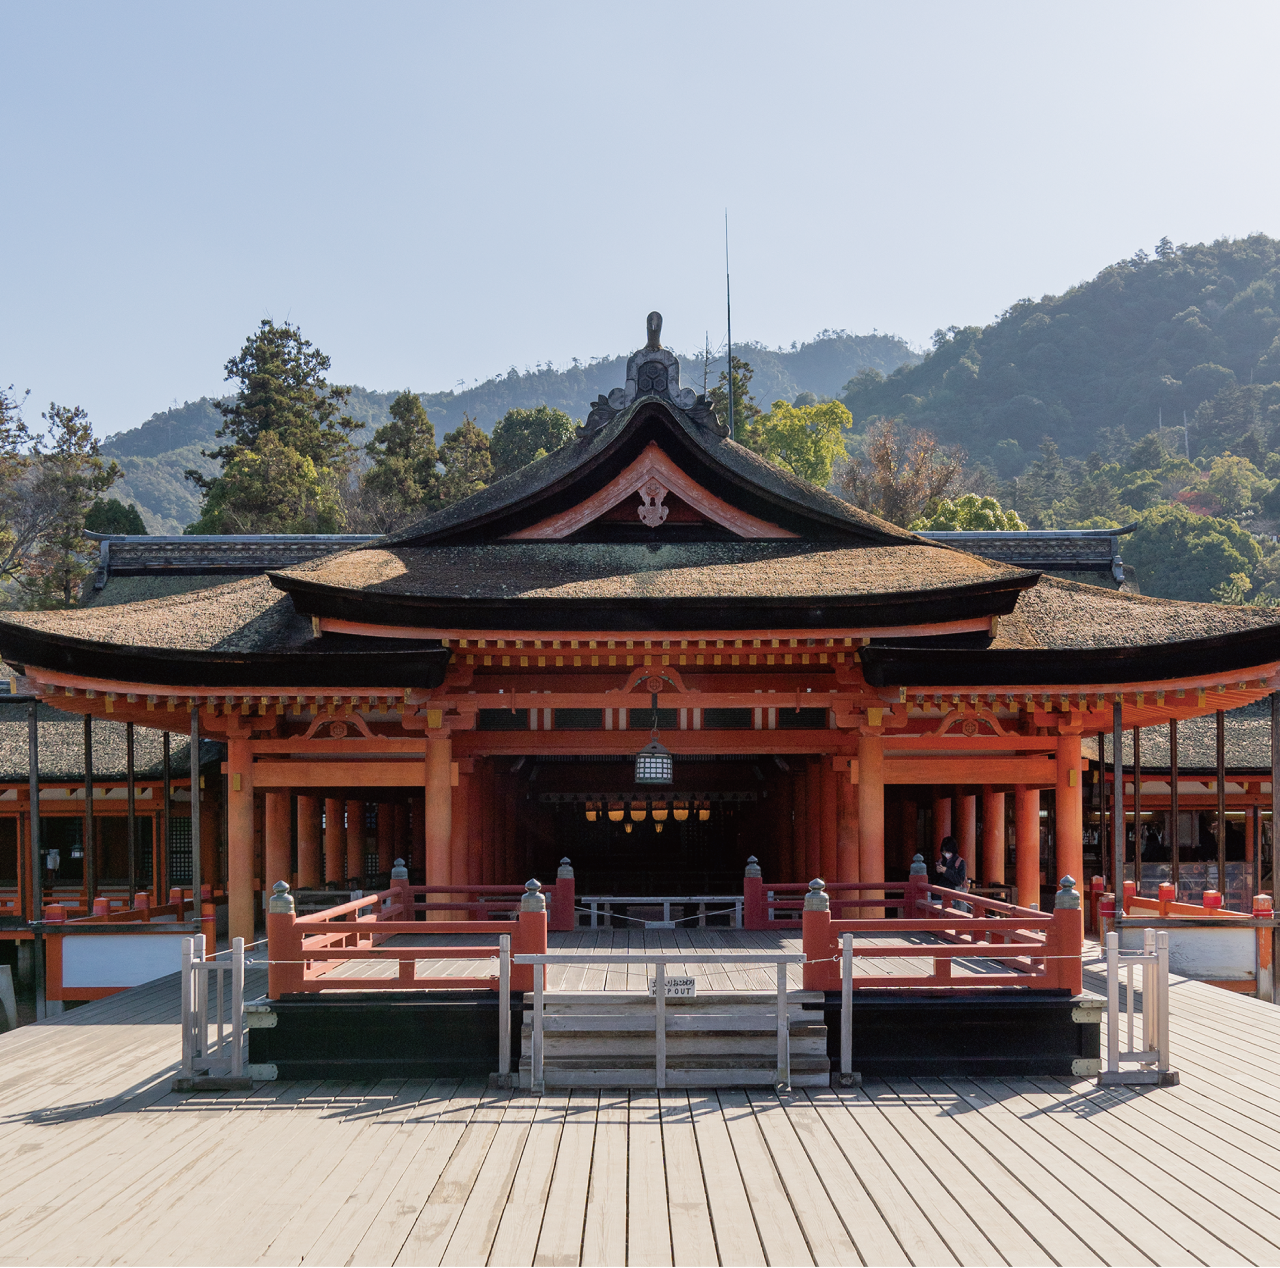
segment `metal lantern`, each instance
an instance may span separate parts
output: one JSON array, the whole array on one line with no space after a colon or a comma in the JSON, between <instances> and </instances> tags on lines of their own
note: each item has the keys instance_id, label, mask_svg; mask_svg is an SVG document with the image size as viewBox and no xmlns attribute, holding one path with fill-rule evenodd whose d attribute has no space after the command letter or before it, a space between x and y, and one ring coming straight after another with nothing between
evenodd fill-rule
<instances>
[{"instance_id":1,"label":"metal lantern","mask_svg":"<svg viewBox=\"0 0 1280 1268\"><path fill-rule=\"evenodd\" d=\"M673 758L671 753L655 738L635 755L635 783L645 785L669 785L673 783Z\"/></svg>"}]
</instances>

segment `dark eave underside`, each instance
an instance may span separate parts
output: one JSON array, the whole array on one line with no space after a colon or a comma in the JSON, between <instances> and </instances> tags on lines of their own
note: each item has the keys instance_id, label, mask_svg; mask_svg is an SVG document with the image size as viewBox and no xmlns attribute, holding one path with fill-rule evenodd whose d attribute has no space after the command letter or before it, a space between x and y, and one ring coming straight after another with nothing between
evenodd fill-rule
<instances>
[{"instance_id":1,"label":"dark eave underside","mask_svg":"<svg viewBox=\"0 0 1280 1268\"><path fill-rule=\"evenodd\" d=\"M115 682L190 687L260 687L267 689L301 687L342 688L434 688L442 684L451 654L447 648L405 640L324 639L325 644L346 643L344 648L326 651L292 650L276 652L219 652L147 648L90 641L9 625L3 631L5 660L14 664ZM356 651L348 645L359 642L368 645Z\"/></svg>"},{"instance_id":2,"label":"dark eave underside","mask_svg":"<svg viewBox=\"0 0 1280 1268\"><path fill-rule=\"evenodd\" d=\"M1035 581L1034 575L1006 575L993 582L944 589L860 596L740 597L727 596L601 599L547 598L456 598L357 591L310 581L295 574L271 574L272 581L288 592L299 614L373 625L443 629L607 630L639 631L885 628L978 620L1011 613L1022 590Z\"/></svg>"},{"instance_id":3,"label":"dark eave underside","mask_svg":"<svg viewBox=\"0 0 1280 1268\"><path fill-rule=\"evenodd\" d=\"M876 687L1032 687L1049 684L1066 686L1161 681L1251 670L1280 660L1280 629L1271 626L1210 638L1131 647L1035 648L968 648L926 649L896 645L873 645L862 649L863 672L869 684Z\"/></svg>"}]
</instances>

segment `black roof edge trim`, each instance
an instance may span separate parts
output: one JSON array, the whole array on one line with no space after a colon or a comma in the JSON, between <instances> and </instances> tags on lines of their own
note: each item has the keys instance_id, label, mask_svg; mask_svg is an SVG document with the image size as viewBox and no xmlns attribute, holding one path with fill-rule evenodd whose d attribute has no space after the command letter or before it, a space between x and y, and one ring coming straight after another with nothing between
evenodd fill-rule
<instances>
[{"instance_id":1,"label":"black roof edge trim","mask_svg":"<svg viewBox=\"0 0 1280 1268\"><path fill-rule=\"evenodd\" d=\"M452 654L449 648L427 646L406 650L389 650L372 640L369 651L217 652L134 647L69 637L0 622L0 653L6 661L98 679L143 684L189 687L437 688L443 681Z\"/></svg>"}]
</instances>

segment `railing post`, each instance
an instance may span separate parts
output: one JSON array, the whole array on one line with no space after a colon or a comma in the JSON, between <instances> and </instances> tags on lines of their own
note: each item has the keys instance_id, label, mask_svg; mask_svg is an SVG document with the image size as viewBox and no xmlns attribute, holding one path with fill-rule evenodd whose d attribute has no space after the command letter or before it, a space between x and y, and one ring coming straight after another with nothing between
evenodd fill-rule
<instances>
[{"instance_id":1,"label":"railing post","mask_svg":"<svg viewBox=\"0 0 1280 1268\"><path fill-rule=\"evenodd\" d=\"M831 929L830 901L822 879L815 879L810 882L809 890L804 899L802 915L802 948L806 958L803 968L803 985L805 990L826 990L834 977L834 961L835 944Z\"/></svg>"},{"instance_id":2,"label":"railing post","mask_svg":"<svg viewBox=\"0 0 1280 1268\"><path fill-rule=\"evenodd\" d=\"M841 934L842 952L841 962L840 1071L840 1082L842 1086L852 1085L852 961L853 957L852 934L847 932Z\"/></svg>"},{"instance_id":3,"label":"railing post","mask_svg":"<svg viewBox=\"0 0 1280 1268\"><path fill-rule=\"evenodd\" d=\"M1271 927L1256 929L1256 943L1257 947L1255 980L1257 998L1271 1002L1275 1000L1273 954L1274 932ZM1274 914L1271 895L1259 894L1253 897L1252 912L1254 918L1269 918ZM1254 849L1258 849L1256 842Z\"/></svg>"},{"instance_id":4,"label":"railing post","mask_svg":"<svg viewBox=\"0 0 1280 1268\"><path fill-rule=\"evenodd\" d=\"M1132 900L1136 896L1137 886L1135 881L1126 880L1123 885L1122 908L1124 916L1130 914L1132 909Z\"/></svg>"},{"instance_id":5,"label":"railing post","mask_svg":"<svg viewBox=\"0 0 1280 1268\"><path fill-rule=\"evenodd\" d=\"M398 889L400 909L399 920L412 922L417 917L414 909L408 871L403 858L396 858L390 874L390 885Z\"/></svg>"},{"instance_id":6,"label":"railing post","mask_svg":"<svg viewBox=\"0 0 1280 1268\"><path fill-rule=\"evenodd\" d=\"M1156 984L1158 999L1157 1045L1159 1049L1158 1073L1166 1077L1170 1071L1169 1036L1168 972L1168 931L1159 929L1156 933L1157 978ZM1272 930L1263 931L1269 936Z\"/></svg>"},{"instance_id":7,"label":"railing post","mask_svg":"<svg viewBox=\"0 0 1280 1268\"><path fill-rule=\"evenodd\" d=\"M1158 889L1158 912L1159 918L1164 919L1168 917L1169 904L1176 901L1176 888L1172 882L1160 882Z\"/></svg>"},{"instance_id":8,"label":"railing post","mask_svg":"<svg viewBox=\"0 0 1280 1268\"><path fill-rule=\"evenodd\" d=\"M755 856L750 856L745 869L743 887L743 926L749 930L763 930L766 925L767 912L764 905L764 895L761 869Z\"/></svg>"},{"instance_id":9,"label":"railing post","mask_svg":"<svg viewBox=\"0 0 1280 1268\"><path fill-rule=\"evenodd\" d=\"M182 1029L182 1076L188 1078L192 1077L193 1063L193 993L194 973L192 968L193 960L193 939L184 937L181 944L181 1007Z\"/></svg>"},{"instance_id":10,"label":"railing post","mask_svg":"<svg viewBox=\"0 0 1280 1268\"><path fill-rule=\"evenodd\" d=\"M521 897L516 929L513 938L513 951L519 954L546 954L548 948L546 903L540 883L534 878L525 883L526 893ZM545 984L545 965L516 965L512 972L512 989L526 991Z\"/></svg>"},{"instance_id":11,"label":"railing post","mask_svg":"<svg viewBox=\"0 0 1280 1268\"><path fill-rule=\"evenodd\" d=\"M1083 971L1081 957L1083 946L1083 935L1080 896L1076 891L1074 878L1068 875L1061 878L1060 887L1055 897L1054 908L1046 935L1046 975L1050 985L1067 990L1073 997L1083 992Z\"/></svg>"},{"instance_id":12,"label":"railing post","mask_svg":"<svg viewBox=\"0 0 1280 1268\"><path fill-rule=\"evenodd\" d=\"M660 960L656 962L655 983L655 1085L657 1089L666 1089L666 1037L665 998L666 977L665 972L665 961Z\"/></svg>"},{"instance_id":13,"label":"railing post","mask_svg":"<svg viewBox=\"0 0 1280 1268\"><path fill-rule=\"evenodd\" d=\"M303 966L301 962L301 938L296 929L295 905L287 883L282 880L274 884L272 896L269 900L267 917L268 953L268 998L278 999L284 994L300 990L303 982Z\"/></svg>"},{"instance_id":14,"label":"railing post","mask_svg":"<svg viewBox=\"0 0 1280 1268\"><path fill-rule=\"evenodd\" d=\"M243 1050L244 938L238 937L232 940L231 968L232 982L231 1005L231 1076L236 1078L243 1077Z\"/></svg>"},{"instance_id":15,"label":"railing post","mask_svg":"<svg viewBox=\"0 0 1280 1268\"><path fill-rule=\"evenodd\" d=\"M573 868L568 857L562 857L558 868L556 884L551 892L548 915L548 929L558 931L572 931L576 923L576 885Z\"/></svg>"},{"instance_id":16,"label":"railing post","mask_svg":"<svg viewBox=\"0 0 1280 1268\"><path fill-rule=\"evenodd\" d=\"M1109 1072L1119 1071L1119 958L1118 935L1115 931L1105 934L1107 973L1107 1068Z\"/></svg>"},{"instance_id":17,"label":"railing post","mask_svg":"<svg viewBox=\"0 0 1280 1268\"><path fill-rule=\"evenodd\" d=\"M544 971L538 971L533 977L533 1014L531 1054L531 1091L536 1095L542 1095L545 1091L544 1060ZM545 965L526 966L545 971Z\"/></svg>"},{"instance_id":18,"label":"railing post","mask_svg":"<svg viewBox=\"0 0 1280 1268\"><path fill-rule=\"evenodd\" d=\"M498 1062L499 1086L506 1088L511 1087L511 935L502 933L499 937L499 1029L498 1041L499 1045Z\"/></svg>"},{"instance_id":19,"label":"railing post","mask_svg":"<svg viewBox=\"0 0 1280 1268\"><path fill-rule=\"evenodd\" d=\"M922 854L916 853L913 858L904 898L905 910L903 919L917 919L922 906L927 907L928 887L928 874L926 865Z\"/></svg>"},{"instance_id":20,"label":"railing post","mask_svg":"<svg viewBox=\"0 0 1280 1268\"><path fill-rule=\"evenodd\" d=\"M783 961L775 964L776 972L777 994L777 1028L778 1066L776 1080L776 1089L779 1093L790 1091L789 1015L788 1000L787 966Z\"/></svg>"}]
</instances>

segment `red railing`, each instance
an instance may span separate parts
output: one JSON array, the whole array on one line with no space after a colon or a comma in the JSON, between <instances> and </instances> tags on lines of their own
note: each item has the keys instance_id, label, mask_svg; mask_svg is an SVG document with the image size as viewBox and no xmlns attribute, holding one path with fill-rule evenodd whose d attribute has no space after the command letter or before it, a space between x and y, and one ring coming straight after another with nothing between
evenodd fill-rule
<instances>
[{"instance_id":1,"label":"red railing","mask_svg":"<svg viewBox=\"0 0 1280 1268\"><path fill-rule=\"evenodd\" d=\"M484 921L492 913L504 913L518 911L520 900L526 892L526 885L466 885L458 886L417 884L408 887L412 897L413 918L430 911L459 911L468 913L469 918ZM560 875L554 883L541 889L546 900L548 929L552 931L570 931L576 926L575 907L576 897L574 876ZM430 896L459 895L464 897L456 901Z\"/></svg>"},{"instance_id":2,"label":"red railing","mask_svg":"<svg viewBox=\"0 0 1280 1268\"><path fill-rule=\"evenodd\" d=\"M494 960L499 954L498 936L510 935L512 953L546 954L548 918L547 911L519 910L514 920L417 920L417 910L494 910L495 900L461 903L418 902L418 894L516 889L523 895L527 887L424 887L401 881L384 891L301 917L294 913L283 882L268 905L268 998L327 990L498 989L498 973L475 976L417 976L417 962L424 960ZM461 935L492 935L493 944L464 946L435 944L388 945L397 935ZM395 976L339 976L339 970L352 961L394 961L397 967ZM511 989L533 990L534 970L527 965L512 968Z\"/></svg>"},{"instance_id":3,"label":"red railing","mask_svg":"<svg viewBox=\"0 0 1280 1268\"><path fill-rule=\"evenodd\" d=\"M835 919L820 898L826 887L818 880L805 888L818 892L802 915L805 990L840 990L841 933L864 935L929 934L942 940L938 944L872 946L861 940L853 942L854 960L899 959L933 959L933 970L927 974L868 974L852 977L853 988L933 989L951 993L961 989L1007 987L1068 990L1072 995L1082 992L1081 954L1083 933L1078 899L1071 891L1075 881L1064 877L1064 889L1069 896L1050 914L931 885L921 875L898 887L868 882L866 888L902 890L902 898L863 902L859 905L896 906L907 913L899 918ZM951 973L954 958L976 958L1000 962L1008 971L978 974L964 980L963 988Z\"/></svg>"},{"instance_id":4,"label":"red railing","mask_svg":"<svg viewBox=\"0 0 1280 1268\"><path fill-rule=\"evenodd\" d=\"M748 875L744 880L743 925L747 930L765 930L800 929L805 896L811 887L806 883L765 883L760 877ZM843 912L852 909L904 910L909 900L906 882L837 882L824 884L833 912Z\"/></svg>"}]
</instances>

